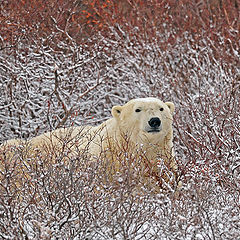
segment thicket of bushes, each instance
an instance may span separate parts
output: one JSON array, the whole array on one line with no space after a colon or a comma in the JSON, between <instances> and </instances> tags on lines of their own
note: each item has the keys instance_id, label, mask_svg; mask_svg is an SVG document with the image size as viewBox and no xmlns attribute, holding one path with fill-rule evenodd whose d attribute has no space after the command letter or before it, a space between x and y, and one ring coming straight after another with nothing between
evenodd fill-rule
<instances>
[{"instance_id":1,"label":"thicket of bushes","mask_svg":"<svg viewBox=\"0 0 240 240\"><path fill-rule=\"evenodd\" d=\"M239 106L240 102L239 53L239 10L238 1L231 0L223 1L218 0L198 1L183 0L155 1L50 1L1 1L0 24L0 141L17 137L26 138L63 126L87 124L96 124L110 117L110 110L113 105L122 104L132 98L151 96L176 103L176 112L174 118L174 143L183 183L183 189L178 196L170 193L152 195L146 192L140 196L135 194L129 180L117 186L110 182L107 190L92 191L92 187L101 183L102 175L96 175L95 166L75 171L81 160L81 156L74 158L71 166L59 163L54 165L49 164L50 156L28 159L35 164L25 170L27 175L31 175L31 181L26 178L18 191L15 185L22 162L20 149L16 156L16 163L7 168L8 162L1 151L1 166L0 179L0 236L4 239L24 238L109 239L235 239L239 236L240 208L240 149Z\"/></svg>"}]
</instances>

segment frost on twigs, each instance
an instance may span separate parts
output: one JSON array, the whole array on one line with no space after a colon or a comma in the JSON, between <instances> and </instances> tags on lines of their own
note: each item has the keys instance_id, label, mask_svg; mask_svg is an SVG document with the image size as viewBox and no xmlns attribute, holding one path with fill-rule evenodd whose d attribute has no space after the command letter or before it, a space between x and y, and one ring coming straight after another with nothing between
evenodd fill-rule
<instances>
[{"instance_id":1,"label":"frost on twigs","mask_svg":"<svg viewBox=\"0 0 240 240\"><path fill-rule=\"evenodd\" d=\"M239 184L240 136L239 124L240 120L239 41L239 4L236 0L220 1L189 1L54 1L8 1L1 1L0 14L0 143L7 139L20 138L26 139L61 126L97 124L110 116L110 108L137 97L153 96L166 101L173 101L176 107L174 118L174 145L182 188L178 195L168 194L149 194L144 185L141 196L130 194L132 190L141 180L118 172L111 181L104 177L104 168L95 163L89 167L80 164L86 156L69 157L69 164L65 165L61 160L66 159L64 154L58 157L56 163L51 164L55 151L47 157L41 155L29 156L27 161L22 161L24 154L17 148L8 160L1 150L0 180L0 238L7 239L147 239L238 239L240 235ZM88 31L96 23L100 23L99 28ZM120 2L121 8L112 4ZM25 178L21 178L19 174L24 174ZM82 171L72 171L77 168Z\"/></svg>"},{"instance_id":2,"label":"frost on twigs","mask_svg":"<svg viewBox=\"0 0 240 240\"><path fill-rule=\"evenodd\" d=\"M24 235L30 238L59 237L73 238L78 237L96 236L96 240L101 234L110 238L124 234L131 234L128 236L136 236L140 234L148 234L149 230L145 229L149 223L149 210L158 208L151 197L160 193L161 187L154 177L149 179L150 172L146 173L143 159L130 152L119 151L118 156L114 156L115 162L108 158L102 152L101 157L90 160L87 152L77 151L73 154L58 146L44 146L35 150L26 142L20 145L10 146L2 145L1 150L0 166L1 173L0 196L1 208L0 227L2 236L17 236L21 239ZM70 139L66 138L62 144L66 146ZM14 231L15 227L22 230L18 232Z\"/></svg>"},{"instance_id":3,"label":"frost on twigs","mask_svg":"<svg viewBox=\"0 0 240 240\"><path fill-rule=\"evenodd\" d=\"M90 160L86 149L82 151L75 149L74 155L65 148L70 141L68 136L61 139L61 144L57 147L51 144L33 152L28 142L22 142L17 146L2 146L0 164L1 168L0 201L0 230L3 237L10 236L21 238L27 237L31 239L72 238L109 239L129 237L147 239L157 239L161 236L193 236L196 223L198 227L198 234L205 236L220 232L226 236L238 234L237 225L229 226L225 222L234 224L239 217L235 202L234 189L237 189L237 185L229 187L231 180L235 175L227 176L223 174L219 178L220 168L215 167L215 173L211 167L214 162L209 161L209 166L201 166L201 162L189 163L184 166L184 159L182 159L179 170L182 174L183 187L175 194L174 186L168 183L175 177L160 156L157 163L158 176L153 174L154 167L145 166L144 152L139 149L138 154L131 152L128 145L123 145L122 151L118 151L114 158L108 158L104 151L100 157ZM214 207L224 203L228 205L228 212L230 211L232 218L227 218L223 210ZM184 142L183 146L188 148L192 147L192 143ZM237 152L232 152L234 167L237 163L234 157ZM232 199L226 198L226 191ZM228 226L228 231L224 231L224 227ZM195 154L199 153L196 145ZM157 180L161 180L161 187ZM75 136L78 141L81 137ZM222 218L218 217L219 213Z\"/></svg>"}]
</instances>

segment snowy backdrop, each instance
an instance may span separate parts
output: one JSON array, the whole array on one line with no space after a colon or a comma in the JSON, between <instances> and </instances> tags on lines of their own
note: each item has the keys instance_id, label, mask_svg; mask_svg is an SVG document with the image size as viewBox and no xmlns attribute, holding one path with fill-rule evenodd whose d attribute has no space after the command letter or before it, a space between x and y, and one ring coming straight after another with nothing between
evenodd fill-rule
<instances>
[{"instance_id":1,"label":"snowy backdrop","mask_svg":"<svg viewBox=\"0 0 240 240\"><path fill-rule=\"evenodd\" d=\"M17 186L18 170L22 163L17 161L15 165L8 165L4 156L0 160L5 169L0 171L0 239L240 239L240 107L239 38L239 2L234 0L182 1L171 0L153 1L55 1L0 1L0 143L7 139L16 138L26 139L63 126L96 125L111 117L111 106L122 104L133 98L152 96L162 100L174 102L176 107L174 118L174 144L183 184L183 190L176 195L171 192L167 194L135 193L129 181L121 182L117 187L112 183L97 190L93 190L97 185L101 185L102 176L96 175L95 166L90 168L83 166L77 171L71 170L78 166L78 159L73 160L71 167L60 164L52 165L45 159L38 159L39 165L27 169L27 178L21 186Z\"/></svg>"}]
</instances>

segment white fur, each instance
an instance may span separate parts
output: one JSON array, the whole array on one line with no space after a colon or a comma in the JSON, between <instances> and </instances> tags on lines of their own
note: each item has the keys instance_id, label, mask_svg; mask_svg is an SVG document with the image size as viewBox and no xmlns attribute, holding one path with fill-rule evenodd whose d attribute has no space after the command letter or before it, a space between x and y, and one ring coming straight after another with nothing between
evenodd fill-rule
<instances>
[{"instance_id":1,"label":"white fur","mask_svg":"<svg viewBox=\"0 0 240 240\"><path fill-rule=\"evenodd\" d=\"M46 151L46 148L56 145L55 151L61 151L64 145L72 155L77 154L81 151L87 151L91 159L98 157L104 152L104 155L112 159L116 159L113 155L118 153L124 145L124 138L128 135L130 150L136 154L140 148L144 152L148 162L150 162L156 165L159 157L163 158L166 163L168 162L173 170L176 171L177 167L174 157L173 144L172 117L172 113L174 110L174 104L170 102L165 103L155 98L144 98L134 99L122 106L114 106L112 109L112 113L113 117L98 126L94 127L89 126L83 127L74 127L65 129L63 128L40 135L28 141L33 152L37 149L41 151ZM149 120L154 117L160 119L161 123L157 132L149 132ZM7 142L8 145L15 144L19 144L20 140L11 140ZM136 112L136 109L140 109L140 112Z\"/></svg>"}]
</instances>

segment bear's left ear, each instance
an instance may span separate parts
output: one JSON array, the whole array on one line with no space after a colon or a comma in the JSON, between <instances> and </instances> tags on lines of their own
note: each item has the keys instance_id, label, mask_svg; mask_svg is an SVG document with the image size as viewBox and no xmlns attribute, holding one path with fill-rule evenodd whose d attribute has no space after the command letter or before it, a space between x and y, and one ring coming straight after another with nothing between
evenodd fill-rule
<instances>
[{"instance_id":1,"label":"bear's left ear","mask_svg":"<svg viewBox=\"0 0 240 240\"><path fill-rule=\"evenodd\" d=\"M119 118L122 110L122 106L114 106L112 109L112 116L117 119Z\"/></svg>"},{"instance_id":2,"label":"bear's left ear","mask_svg":"<svg viewBox=\"0 0 240 240\"><path fill-rule=\"evenodd\" d=\"M165 102L165 103L169 108L171 113L173 113L175 109L175 107L173 103L171 102Z\"/></svg>"}]
</instances>

